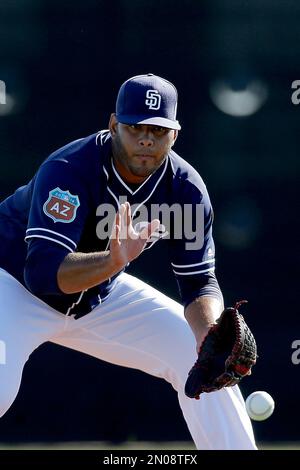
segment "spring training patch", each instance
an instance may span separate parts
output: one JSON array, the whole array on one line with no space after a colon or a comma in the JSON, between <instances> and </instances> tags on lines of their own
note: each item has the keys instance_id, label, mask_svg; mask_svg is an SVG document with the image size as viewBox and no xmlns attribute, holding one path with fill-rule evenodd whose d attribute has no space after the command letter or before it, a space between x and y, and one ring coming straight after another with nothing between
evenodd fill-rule
<instances>
[{"instance_id":1,"label":"spring training patch","mask_svg":"<svg viewBox=\"0 0 300 470\"><path fill-rule=\"evenodd\" d=\"M73 195L68 191L64 191L57 187L49 192L49 196L43 206L43 210L45 214L49 217L55 222L59 222L68 223L72 222L75 218L77 209L80 205L79 199L77 195Z\"/></svg>"}]
</instances>

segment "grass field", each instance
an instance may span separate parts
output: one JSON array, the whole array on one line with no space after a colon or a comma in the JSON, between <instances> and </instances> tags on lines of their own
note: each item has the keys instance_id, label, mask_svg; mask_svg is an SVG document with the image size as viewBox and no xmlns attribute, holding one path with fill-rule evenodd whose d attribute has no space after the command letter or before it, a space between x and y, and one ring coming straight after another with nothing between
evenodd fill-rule
<instances>
[{"instance_id":1,"label":"grass field","mask_svg":"<svg viewBox=\"0 0 300 470\"><path fill-rule=\"evenodd\" d=\"M83 442L45 443L38 443L14 444L0 443L0 450L196 450L194 444L188 441L184 442L143 442L129 441L118 445L114 445L109 442ZM277 442L273 443L267 442L269 443L259 443L258 445L260 450L300 450L300 442Z\"/></svg>"}]
</instances>

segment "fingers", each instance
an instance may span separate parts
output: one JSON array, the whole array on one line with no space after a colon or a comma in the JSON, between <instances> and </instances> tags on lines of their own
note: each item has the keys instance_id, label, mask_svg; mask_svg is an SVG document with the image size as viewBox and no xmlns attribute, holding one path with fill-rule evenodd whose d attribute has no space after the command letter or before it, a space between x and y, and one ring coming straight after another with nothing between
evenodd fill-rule
<instances>
[{"instance_id":1,"label":"fingers","mask_svg":"<svg viewBox=\"0 0 300 470\"><path fill-rule=\"evenodd\" d=\"M131 220L131 207L129 203L127 202L125 203L126 209L125 214L127 215L126 219L126 223L127 227L129 227L132 221Z\"/></svg>"},{"instance_id":2,"label":"fingers","mask_svg":"<svg viewBox=\"0 0 300 470\"><path fill-rule=\"evenodd\" d=\"M120 205L120 207L119 211L121 223L120 228L120 238L123 239L127 239L128 237L128 233L131 227L131 208L129 203L125 201L125 203Z\"/></svg>"},{"instance_id":3,"label":"fingers","mask_svg":"<svg viewBox=\"0 0 300 470\"><path fill-rule=\"evenodd\" d=\"M121 244L120 239L120 227L119 225L115 225L115 239L114 239L116 243L116 244L120 245Z\"/></svg>"},{"instance_id":4,"label":"fingers","mask_svg":"<svg viewBox=\"0 0 300 470\"><path fill-rule=\"evenodd\" d=\"M159 229L160 223L159 219L154 219L143 229L141 231L139 235L139 238L143 240L147 240L149 238Z\"/></svg>"},{"instance_id":5,"label":"fingers","mask_svg":"<svg viewBox=\"0 0 300 470\"><path fill-rule=\"evenodd\" d=\"M160 226L160 221L159 219L155 219L151 221L149 225L150 225L149 230L149 236L152 236L157 230L158 232L158 230Z\"/></svg>"},{"instance_id":6,"label":"fingers","mask_svg":"<svg viewBox=\"0 0 300 470\"><path fill-rule=\"evenodd\" d=\"M126 209L125 204L121 204L119 211L120 219L120 238L122 239L126 238L127 231L126 226L126 219L127 221L126 213Z\"/></svg>"},{"instance_id":7,"label":"fingers","mask_svg":"<svg viewBox=\"0 0 300 470\"><path fill-rule=\"evenodd\" d=\"M110 238L110 242L111 246L118 245L120 245L120 240L121 222L121 216L119 212L118 212L115 217L114 223L112 229L111 235Z\"/></svg>"},{"instance_id":8,"label":"fingers","mask_svg":"<svg viewBox=\"0 0 300 470\"><path fill-rule=\"evenodd\" d=\"M115 240L119 245L122 239L124 240L128 238L128 232L131 225L131 212L130 203L126 202L120 205L119 210L116 215L112 229L111 240Z\"/></svg>"},{"instance_id":9,"label":"fingers","mask_svg":"<svg viewBox=\"0 0 300 470\"><path fill-rule=\"evenodd\" d=\"M116 215L111 238L116 238L116 230L118 225L118 242L120 243L122 239L124 240L129 238L133 239L148 240L153 234L159 230L160 224L159 219L154 219L149 223L138 233L133 229L132 224L131 206L128 201L123 204L121 204L117 215Z\"/></svg>"}]
</instances>

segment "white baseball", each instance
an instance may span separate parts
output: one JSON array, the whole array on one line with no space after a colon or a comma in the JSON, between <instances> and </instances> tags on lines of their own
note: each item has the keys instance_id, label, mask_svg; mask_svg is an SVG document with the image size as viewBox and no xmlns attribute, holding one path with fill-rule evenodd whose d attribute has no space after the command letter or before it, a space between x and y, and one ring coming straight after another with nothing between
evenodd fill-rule
<instances>
[{"instance_id":1,"label":"white baseball","mask_svg":"<svg viewBox=\"0 0 300 470\"><path fill-rule=\"evenodd\" d=\"M247 397L246 402L246 407L248 414L252 420L261 421L265 420L271 416L274 410L275 404L273 399L270 394L264 391L255 391Z\"/></svg>"}]
</instances>

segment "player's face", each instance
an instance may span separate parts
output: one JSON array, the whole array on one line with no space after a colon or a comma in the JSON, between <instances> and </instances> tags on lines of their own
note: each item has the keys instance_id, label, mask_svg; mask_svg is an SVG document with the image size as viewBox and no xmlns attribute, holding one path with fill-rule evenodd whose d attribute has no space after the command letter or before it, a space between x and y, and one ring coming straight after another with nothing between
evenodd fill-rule
<instances>
[{"instance_id":1,"label":"player's face","mask_svg":"<svg viewBox=\"0 0 300 470\"><path fill-rule=\"evenodd\" d=\"M112 148L114 160L117 169L121 176L127 181L133 183L139 183L143 181L159 167L165 159L169 152L177 136L177 132L173 130L162 127L151 125L129 125L118 123L114 114L111 117L109 126L112 137Z\"/></svg>"}]
</instances>

